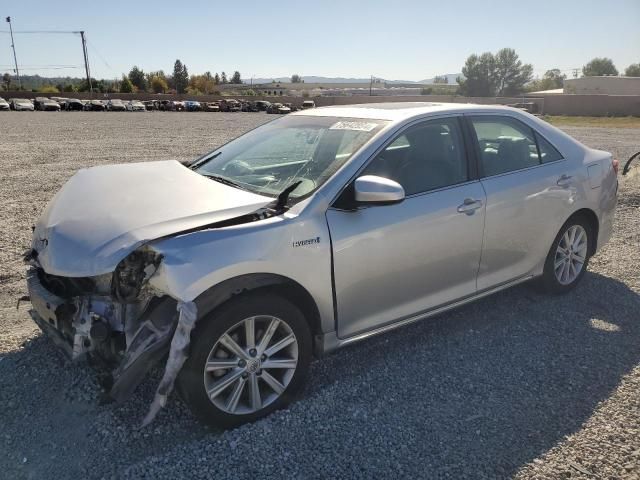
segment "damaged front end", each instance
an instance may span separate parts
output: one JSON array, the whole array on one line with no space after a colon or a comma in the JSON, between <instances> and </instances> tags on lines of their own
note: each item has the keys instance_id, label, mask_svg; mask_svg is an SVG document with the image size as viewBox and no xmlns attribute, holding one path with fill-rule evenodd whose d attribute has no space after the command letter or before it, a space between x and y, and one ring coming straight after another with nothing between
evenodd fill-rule
<instances>
[{"instance_id":1,"label":"damaged front end","mask_svg":"<svg viewBox=\"0 0 640 480\"><path fill-rule=\"evenodd\" d=\"M179 302L149 284L149 279L154 275L163 257L147 246L134 251L121 261L112 273L92 277L76 278L48 275L39 264L36 250L30 251L24 258L28 265L27 281L31 305L30 315L42 330L75 361L88 355L106 365L113 371L109 397L119 403L129 397L151 367L170 352L165 375L158 389L158 394L144 423L149 423L166 400L175 379L186 358L190 332L196 318L195 304Z\"/></svg>"}]
</instances>

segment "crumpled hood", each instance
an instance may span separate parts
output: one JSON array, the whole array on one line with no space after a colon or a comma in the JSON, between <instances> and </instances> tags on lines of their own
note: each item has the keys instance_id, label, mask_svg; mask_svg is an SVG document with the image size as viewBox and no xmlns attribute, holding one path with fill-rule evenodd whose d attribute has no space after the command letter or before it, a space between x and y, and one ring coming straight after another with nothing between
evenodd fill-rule
<instances>
[{"instance_id":1,"label":"crumpled hood","mask_svg":"<svg viewBox=\"0 0 640 480\"><path fill-rule=\"evenodd\" d=\"M258 195L219 183L198 174L175 161L149 162L95 167L78 171L59 191L49 203L37 223L33 238L33 247L38 253L38 261L47 273L63 276L76 277L93 276L111 272L127 254L148 241L189 229L251 213L271 202L272 198Z\"/></svg>"}]
</instances>

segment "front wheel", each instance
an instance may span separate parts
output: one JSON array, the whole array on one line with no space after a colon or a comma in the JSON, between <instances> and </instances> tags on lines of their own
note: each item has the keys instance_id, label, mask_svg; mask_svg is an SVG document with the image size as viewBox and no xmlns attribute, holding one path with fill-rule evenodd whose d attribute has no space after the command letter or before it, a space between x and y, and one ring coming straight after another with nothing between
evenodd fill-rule
<instances>
[{"instance_id":1,"label":"front wheel","mask_svg":"<svg viewBox=\"0 0 640 480\"><path fill-rule=\"evenodd\" d=\"M276 295L263 293L242 295L231 300L218 309L200 320L192 334L191 354L178 377L178 384L181 394L194 414L207 423L223 427L230 427L253 421L287 405L304 386L311 357L311 335L305 318L296 306L285 299Z\"/></svg>"},{"instance_id":2,"label":"front wheel","mask_svg":"<svg viewBox=\"0 0 640 480\"><path fill-rule=\"evenodd\" d=\"M593 247L593 235L591 225L584 217L577 216L570 219L565 223L556 237L549 252L545 263L544 270L540 283L544 290L550 293L566 293L575 287L585 274Z\"/></svg>"}]
</instances>

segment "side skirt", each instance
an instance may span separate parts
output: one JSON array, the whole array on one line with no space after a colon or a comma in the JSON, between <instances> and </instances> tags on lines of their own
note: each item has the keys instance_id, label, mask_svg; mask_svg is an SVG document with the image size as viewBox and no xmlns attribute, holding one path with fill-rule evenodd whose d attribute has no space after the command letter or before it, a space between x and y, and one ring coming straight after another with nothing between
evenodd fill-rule
<instances>
[{"instance_id":1,"label":"side skirt","mask_svg":"<svg viewBox=\"0 0 640 480\"><path fill-rule=\"evenodd\" d=\"M428 318L459 307L506 289L525 282L534 278L534 275L528 275L505 283L453 302L394 322L347 338L339 338L336 332L330 332L322 336L321 349L322 354L328 353L339 348L406 325Z\"/></svg>"}]
</instances>

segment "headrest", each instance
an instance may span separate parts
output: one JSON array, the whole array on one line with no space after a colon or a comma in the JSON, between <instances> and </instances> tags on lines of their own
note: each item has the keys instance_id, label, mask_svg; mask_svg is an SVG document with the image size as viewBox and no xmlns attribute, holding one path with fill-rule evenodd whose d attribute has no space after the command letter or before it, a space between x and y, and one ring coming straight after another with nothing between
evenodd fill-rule
<instances>
[{"instance_id":1,"label":"headrest","mask_svg":"<svg viewBox=\"0 0 640 480\"><path fill-rule=\"evenodd\" d=\"M445 140L443 134L446 133L443 127L438 125L439 126L429 126L417 129L407 134L407 138L411 146L420 149L425 149L426 151L439 152L444 150L445 146Z\"/></svg>"}]
</instances>

